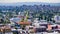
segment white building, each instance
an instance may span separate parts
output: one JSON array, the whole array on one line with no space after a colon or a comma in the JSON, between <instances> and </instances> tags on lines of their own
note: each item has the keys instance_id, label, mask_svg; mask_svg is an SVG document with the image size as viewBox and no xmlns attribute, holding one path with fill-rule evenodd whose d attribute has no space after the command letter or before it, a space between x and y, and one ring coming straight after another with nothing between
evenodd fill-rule
<instances>
[{"instance_id":1,"label":"white building","mask_svg":"<svg viewBox=\"0 0 60 34\"><path fill-rule=\"evenodd\" d=\"M56 23L60 23L60 16L56 15L55 14L54 19Z\"/></svg>"},{"instance_id":2,"label":"white building","mask_svg":"<svg viewBox=\"0 0 60 34\"><path fill-rule=\"evenodd\" d=\"M14 18L11 18L10 20L11 24L14 24L19 22L20 20L21 22L21 18L16 18L18 17Z\"/></svg>"}]
</instances>

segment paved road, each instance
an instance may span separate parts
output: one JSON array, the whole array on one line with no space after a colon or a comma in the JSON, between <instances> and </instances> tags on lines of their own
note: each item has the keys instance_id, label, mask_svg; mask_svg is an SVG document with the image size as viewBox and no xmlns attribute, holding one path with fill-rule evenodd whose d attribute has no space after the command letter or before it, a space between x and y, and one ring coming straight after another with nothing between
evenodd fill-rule
<instances>
[{"instance_id":1,"label":"paved road","mask_svg":"<svg viewBox=\"0 0 60 34\"><path fill-rule=\"evenodd\" d=\"M42 33L35 33L38 34L60 34L60 33L55 32L53 33L49 33L46 32Z\"/></svg>"},{"instance_id":2,"label":"paved road","mask_svg":"<svg viewBox=\"0 0 60 34\"><path fill-rule=\"evenodd\" d=\"M43 32L44 33L40 32L42 33L29 33L32 34L60 34L60 33L56 32L51 33ZM14 34L11 32L7 32L4 34Z\"/></svg>"}]
</instances>

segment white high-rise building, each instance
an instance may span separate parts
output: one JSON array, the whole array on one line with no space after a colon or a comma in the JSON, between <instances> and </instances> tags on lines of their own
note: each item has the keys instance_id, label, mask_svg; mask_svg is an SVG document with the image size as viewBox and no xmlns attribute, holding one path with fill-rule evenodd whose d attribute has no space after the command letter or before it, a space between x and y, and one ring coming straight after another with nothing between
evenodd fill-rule
<instances>
[{"instance_id":1,"label":"white high-rise building","mask_svg":"<svg viewBox=\"0 0 60 34\"><path fill-rule=\"evenodd\" d=\"M20 12L18 13L20 16L24 16L24 12Z\"/></svg>"}]
</instances>

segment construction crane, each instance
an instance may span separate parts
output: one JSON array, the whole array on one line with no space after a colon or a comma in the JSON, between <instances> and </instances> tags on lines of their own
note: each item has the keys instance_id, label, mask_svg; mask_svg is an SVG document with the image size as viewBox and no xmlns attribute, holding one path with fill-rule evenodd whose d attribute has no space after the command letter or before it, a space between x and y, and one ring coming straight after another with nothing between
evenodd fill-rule
<instances>
[{"instance_id":1,"label":"construction crane","mask_svg":"<svg viewBox=\"0 0 60 34\"><path fill-rule=\"evenodd\" d=\"M27 11L24 19L24 21L27 21L28 17L28 13Z\"/></svg>"},{"instance_id":2,"label":"construction crane","mask_svg":"<svg viewBox=\"0 0 60 34\"><path fill-rule=\"evenodd\" d=\"M21 22L24 22L22 21L27 22L28 20L28 12L25 13L27 14L23 17L22 18Z\"/></svg>"},{"instance_id":3,"label":"construction crane","mask_svg":"<svg viewBox=\"0 0 60 34\"><path fill-rule=\"evenodd\" d=\"M30 25L32 23L28 21L28 16L29 18L28 13L28 12L27 10L25 15L19 23L21 26L22 24L22 28L23 27L27 25Z\"/></svg>"}]
</instances>

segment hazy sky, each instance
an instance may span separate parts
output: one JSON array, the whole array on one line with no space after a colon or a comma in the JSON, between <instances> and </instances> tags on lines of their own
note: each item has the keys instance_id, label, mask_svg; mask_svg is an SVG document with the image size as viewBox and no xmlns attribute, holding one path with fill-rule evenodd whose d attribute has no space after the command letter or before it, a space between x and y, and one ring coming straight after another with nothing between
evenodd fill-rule
<instances>
[{"instance_id":1,"label":"hazy sky","mask_svg":"<svg viewBox=\"0 0 60 34\"><path fill-rule=\"evenodd\" d=\"M53 3L60 3L60 0L0 0L0 3L12 3L23 2L42 2Z\"/></svg>"}]
</instances>

